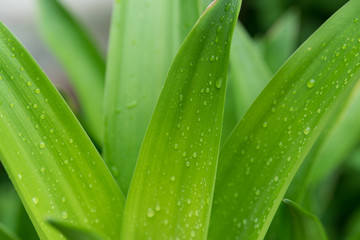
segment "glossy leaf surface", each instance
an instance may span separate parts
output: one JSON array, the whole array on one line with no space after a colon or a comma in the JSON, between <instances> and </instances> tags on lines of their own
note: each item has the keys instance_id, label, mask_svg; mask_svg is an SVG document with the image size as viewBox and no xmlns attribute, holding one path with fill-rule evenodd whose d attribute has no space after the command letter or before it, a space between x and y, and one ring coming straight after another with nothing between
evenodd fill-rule
<instances>
[{"instance_id":1,"label":"glossy leaf surface","mask_svg":"<svg viewBox=\"0 0 360 240\"><path fill-rule=\"evenodd\" d=\"M348 3L324 24L309 40L304 43L277 73L247 112L234 131L223 148L220 155L209 236L210 239L232 239L236 238L253 239L259 239L263 238L289 184L303 160L318 136L326 122L327 118L336 105L336 100L344 94L348 94L360 76L360 59L359 55L360 45L359 37L360 25L360 2L356 0Z\"/></svg>"},{"instance_id":2,"label":"glossy leaf surface","mask_svg":"<svg viewBox=\"0 0 360 240\"><path fill-rule=\"evenodd\" d=\"M26 209L41 239L61 239L61 235L54 230L44 222L45 216L50 215L63 219L78 222L110 238L118 237L124 201L123 196L100 156L88 137L64 101L49 80L30 55L4 25L0 23L0 130L0 158Z\"/></svg>"},{"instance_id":3,"label":"glossy leaf surface","mask_svg":"<svg viewBox=\"0 0 360 240\"><path fill-rule=\"evenodd\" d=\"M109 47L105 96L105 135L104 158L122 190L126 194L132 177L141 144L167 73L171 63L181 43L198 17L197 1L191 0L156 0L152 1L144 0L125 0L116 1L114 7Z\"/></svg>"},{"instance_id":4,"label":"glossy leaf surface","mask_svg":"<svg viewBox=\"0 0 360 240\"><path fill-rule=\"evenodd\" d=\"M141 239L145 238L166 239L185 238L206 239L211 206L219 146L226 84L231 37L240 7L241 1L216 0L206 10L185 40L170 68L166 81L146 134L141 150L127 199L122 228L122 239Z\"/></svg>"}]
</instances>

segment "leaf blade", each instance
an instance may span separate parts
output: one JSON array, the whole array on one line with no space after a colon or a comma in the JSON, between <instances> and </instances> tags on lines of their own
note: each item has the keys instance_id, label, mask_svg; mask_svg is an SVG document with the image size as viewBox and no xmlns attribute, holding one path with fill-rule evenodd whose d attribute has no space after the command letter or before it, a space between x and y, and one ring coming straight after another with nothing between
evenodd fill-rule
<instances>
[{"instance_id":1,"label":"leaf blade","mask_svg":"<svg viewBox=\"0 0 360 240\"><path fill-rule=\"evenodd\" d=\"M151 238L189 238L206 239L208 225L218 151L219 147L228 62L231 37L240 7L242 1L227 1L219 0L212 3L200 18L184 42L170 69L165 84L149 126L142 146L132 182L129 190L122 229L122 238L128 239Z\"/></svg>"},{"instance_id":2,"label":"leaf blade","mask_svg":"<svg viewBox=\"0 0 360 240\"><path fill-rule=\"evenodd\" d=\"M303 239L316 240L316 239L321 240L326 240L328 239L326 235L325 231L321 223L317 217L303 208L299 205L292 201L288 199L283 199L283 203L286 205L290 215L292 216L292 224L293 232L292 239L296 239L299 240Z\"/></svg>"},{"instance_id":3,"label":"leaf blade","mask_svg":"<svg viewBox=\"0 0 360 240\"><path fill-rule=\"evenodd\" d=\"M23 203L40 237L46 239L60 239L60 235L44 223L44 218L48 213L57 217L82 222L87 222L87 226L107 236L112 237L118 236L118 229L121 223L121 214L124 203L124 198L97 151L81 126L55 88L31 56L5 26L1 22L0 27L0 92L1 96L0 115L0 152L1 160Z\"/></svg>"},{"instance_id":4,"label":"leaf blade","mask_svg":"<svg viewBox=\"0 0 360 240\"><path fill-rule=\"evenodd\" d=\"M190 0L173 1L161 0L153 1L151 4L144 0L136 1L126 0L124 1L116 1L114 6L110 38L105 93L105 133L104 158L122 190L126 195L132 177L139 151L145 132L171 62L178 48L198 16L196 1Z\"/></svg>"},{"instance_id":5,"label":"leaf blade","mask_svg":"<svg viewBox=\"0 0 360 240\"><path fill-rule=\"evenodd\" d=\"M65 7L60 4L58 0L38 0L38 13L39 19L38 24L40 28L43 38L66 71L73 86L74 87L82 109L83 119L88 131L92 137L96 140L98 144L102 143L103 135L103 118L102 120L105 70L105 62L96 46L80 24L70 13Z\"/></svg>"},{"instance_id":6,"label":"leaf blade","mask_svg":"<svg viewBox=\"0 0 360 240\"><path fill-rule=\"evenodd\" d=\"M223 238L216 233L227 231L228 238L242 237L248 239L259 239L263 238L279 204L293 176L321 130L329 114L335 105L333 96L338 97L347 93L355 83L360 74L358 62L359 58L356 52L359 47L356 34L360 27L358 23L360 3L356 1L350 1L321 27L308 41L304 43L275 76L250 108L226 143L220 154L219 163L209 235L213 239ZM227 219L235 219L230 224ZM345 60L348 65L341 65ZM314 76L313 72L322 73ZM339 87L334 83L339 80Z\"/></svg>"}]
</instances>

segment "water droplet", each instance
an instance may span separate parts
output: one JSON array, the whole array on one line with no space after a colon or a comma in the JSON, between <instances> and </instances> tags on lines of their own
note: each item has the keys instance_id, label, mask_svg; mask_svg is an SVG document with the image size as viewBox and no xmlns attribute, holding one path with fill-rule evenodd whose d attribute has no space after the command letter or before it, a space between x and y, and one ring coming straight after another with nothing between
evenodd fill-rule
<instances>
[{"instance_id":1,"label":"water droplet","mask_svg":"<svg viewBox=\"0 0 360 240\"><path fill-rule=\"evenodd\" d=\"M263 126L265 129L268 125L268 123L266 122L265 123L264 121Z\"/></svg>"},{"instance_id":2,"label":"water droplet","mask_svg":"<svg viewBox=\"0 0 360 240\"><path fill-rule=\"evenodd\" d=\"M27 83L27 86L31 86L32 84L29 80Z\"/></svg>"},{"instance_id":3,"label":"water droplet","mask_svg":"<svg viewBox=\"0 0 360 240\"><path fill-rule=\"evenodd\" d=\"M39 146L41 149L45 148L45 143L44 142L40 142Z\"/></svg>"},{"instance_id":4,"label":"water droplet","mask_svg":"<svg viewBox=\"0 0 360 240\"><path fill-rule=\"evenodd\" d=\"M19 181L20 180L22 179L22 175L20 174L18 174Z\"/></svg>"},{"instance_id":5,"label":"water droplet","mask_svg":"<svg viewBox=\"0 0 360 240\"><path fill-rule=\"evenodd\" d=\"M43 166L40 170L40 171L43 175L45 172L45 168Z\"/></svg>"},{"instance_id":6,"label":"water droplet","mask_svg":"<svg viewBox=\"0 0 360 240\"><path fill-rule=\"evenodd\" d=\"M230 1L226 6L225 11L228 11L230 9L231 5Z\"/></svg>"},{"instance_id":7,"label":"water droplet","mask_svg":"<svg viewBox=\"0 0 360 240\"><path fill-rule=\"evenodd\" d=\"M61 213L63 219L67 219L68 218L68 214L65 210L63 213L62 211L62 215Z\"/></svg>"},{"instance_id":8,"label":"water droplet","mask_svg":"<svg viewBox=\"0 0 360 240\"><path fill-rule=\"evenodd\" d=\"M37 205L39 203L39 199L37 197L33 197L32 200L35 205Z\"/></svg>"},{"instance_id":9,"label":"water droplet","mask_svg":"<svg viewBox=\"0 0 360 240\"><path fill-rule=\"evenodd\" d=\"M52 133L54 132L54 129L50 129L49 132Z\"/></svg>"},{"instance_id":10,"label":"water droplet","mask_svg":"<svg viewBox=\"0 0 360 240\"><path fill-rule=\"evenodd\" d=\"M306 86L310 89L314 87L315 85L315 80L313 79L311 79L307 81Z\"/></svg>"},{"instance_id":11,"label":"water droplet","mask_svg":"<svg viewBox=\"0 0 360 240\"><path fill-rule=\"evenodd\" d=\"M158 204L156 204L155 208L155 212L156 210L157 212L161 210L160 205Z\"/></svg>"},{"instance_id":12,"label":"water droplet","mask_svg":"<svg viewBox=\"0 0 360 240\"><path fill-rule=\"evenodd\" d=\"M194 230L192 231L191 231L190 235L191 237L195 237L196 235Z\"/></svg>"},{"instance_id":13,"label":"water droplet","mask_svg":"<svg viewBox=\"0 0 360 240\"><path fill-rule=\"evenodd\" d=\"M138 103L135 99L134 101L131 102L126 105L126 106L128 109L132 109L136 107Z\"/></svg>"},{"instance_id":14,"label":"water droplet","mask_svg":"<svg viewBox=\"0 0 360 240\"><path fill-rule=\"evenodd\" d=\"M178 150L176 149L178 149L178 144L176 142L174 145L174 149Z\"/></svg>"},{"instance_id":15,"label":"water droplet","mask_svg":"<svg viewBox=\"0 0 360 240\"><path fill-rule=\"evenodd\" d=\"M186 166L189 167L190 167L190 162L188 161L186 161Z\"/></svg>"},{"instance_id":16,"label":"water droplet","mask_svg":"<svg viewBox=\"0 0 360 240\"><path fill-rule=\"evenodd\" d=\"M305 135L308 135L310 132L310 128L308 125L303 131Z\"/></svg>"},{"instance_id":17,"label":"water droplet","mask_svg":"<svg viewBox=\"0 0 360 240\"><path fill-rule=\"evenodd\" d=\"M220 89L221 88L223 79L221 77L216 80L216 85L215 83L216 87L216 88Z\"/></svg>"},{"instance_id":18,"label":"water droplet","mask_svg":"<svg viewBox=\"0 0 360 240\"><path fill-rule=\"evenodd\" d=\"M37 104L33 104L33 108L35 109L39 106Z\"/></svg>"},{"instance_id":19,"label":"water droplet","mask_svg":"<svg viewBox=\"0 0 360 240\"><path fill-rule=\"evenodd\" d=\"M356 23L360 20L358 18L354 18L353 22Z\"/></svg>"},{"instance_id":20,"label":"water droplet","mask_svg":"<svg viewBox=\"0 0 360 240\"><path fill-rule=\"evenodd\" d=\"M193 155L194 158L198 157L197 156L197 152L194 152Z\"/></svg>"},{"instance_id":21,"label":"water droplet","mask_svg":"<svg viewBox=\"0 0 360 240\"><path fill-rule=\"evenodd\" d=\"M152 208L148 208L147 212L147 216L150 218L154 217L155 213L153 209Z\"/></svg>"},{"instance_id":22,"label":"water droplet","mask_svg":"<svg viewBox=\"0 0 360 240\"><path fill-rule=\"evenodd\" d=\"M215 60L215 56L213 54L210 58L210 62L213 62Z\"/></svg>"},{"instance_id":23,"label":"water droplet","mask_svg":"<svg viewBox=\"0 0 360 240\"><path fill-rule=\"evenodd\" d=\"M72 144L73 143L73 139L69 139L69 143Z\"/></svg>"},{"instance_id":24,"label":"water droplet","mask_svg":"<svg viewBox=\"0 0 360 240\"><path fill-rule=\"evenodd\" d=\"M39 116L41 117L39 118L44 119L45 117L45 115L43 114Z\"/></svg>"},{"instance_id":25,"label":"water droplet","mask_svg":"<svg viewBox=\"0 0 360 240\"><path fill-rule=\"evenodd\" d=\"M34 91L36 94L40 94L41 90L40 92L40 89L36 88L38 89L34 89L36 90Z\"/></svg>"},{"instance_id":26,"label":"water droplet","mask_svg":"<svg viewBox=\"0 0 360 240\"><path fill-rule=\"evenodd\" d=\"M14 103L10 103L10 107L14 108L12 107L14 107Z\"/></svg>"}]
</instances>

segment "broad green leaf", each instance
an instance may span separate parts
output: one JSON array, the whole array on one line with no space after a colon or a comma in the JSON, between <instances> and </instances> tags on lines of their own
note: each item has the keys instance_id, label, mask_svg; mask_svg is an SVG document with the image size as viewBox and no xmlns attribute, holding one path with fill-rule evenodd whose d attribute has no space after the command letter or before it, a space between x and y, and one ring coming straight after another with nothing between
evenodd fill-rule
<instances>
[{"instance_id":1,"label":"broad green leaf","mask_svg":"<svg viewBox=\"0 0 360 240\"><path fill-rule=\"evenodd\" d=\"M360 102L359 88L360 82L357 82L350 92L337 100L337 105L329 118L326 125L307 156L296 174L287 192L286 196L295 200L302 205L304 199L311 197L306 195L312 194L311 188L318 188L321 182L328 182L325 184L329 185L328 177L339 167L341 162L345 160L347 155L350 153L357 143L359 139L360 128L357 123L358 117L360 113L357 107Z\"/></svg>"},{"instance_id":2,"label":"broad green leaf","mask_svg":"<svg viewBox=\"0 0 360 240\"><path fill-rule=\"evenodd\" d=\"M132 177L141 144L151 116L172 60L186 35L198 17L197 2L193 0L155 0L150 2L146 0L123 0L115 2L112 21L109 47L105 95L105 135L104 158L123 192L126 194Z\"/></svg>"},{"instance_id":3,"label":"broad green leaf","mask_svg":"<svg viewBox=\"0 0 360 240\"><path fill-rule=\"evenodd\" d=\"M324 240L328 239L326 235L325 231L321 223L317 217L313 214L309 212L294 202L284 198L283 203L289 208L287 208L291 216L292 228L293 233L290 239L299 240L305 240L303 239L312 240Z\"/></svg>"},{"instance_id":4,"label":"broad green leaf","mask_svg":"<svg viewBox=\"0 0 360 240\"><path fill-rule=\"evenodd\" d=\"M19 240L19 238L12 233L4 226L0 223L0 239L3 240Z\"/></svg>"},{"instance_id":5,"label":"broad green leaf","mask_svg":"<svg viewBox=\"0 0 360 240\"><path fill-rule=\"evenodd\" d=\"M48 217L47 222L59 231L69 240L103 240L104 238L95 233L91 232L88 230L74 225L66 221L61 220L57 219L49 218Z\"/></svg>"},{"instance_id":6,"label":"broad green leaf","mask_svg":"<svg viewBox=\"0 0 360 240\"><path fill-rule=\"evenodd\" d=\"M162 239L173 239L177 238L190 239L206 239L211 207L220 138L231 37L240 7L241 1L217 0L212 3L200 18L185 40L172 64L143 142L128 195L123 220L121 237L125 239L143 239L147 238Z\"/></svg>"},{"instance_id":7,"label":"broad green leaf","mask_svg":"<svg viewBox=\"0 0 360 240\"><path fill-rule=\"evenodd\" d=\"M72 15L60 4L58 0L38 0L38 15L39 19L38 24L45 40L67 73L72 84L77 94L83 113L83 119L89 134L100 144L103 137L103 104L105 69L105 63L96 46L82 27Z\"/></svg>"},{"instance_id":8,"label":"broad green leaf","mask_svg":"<svg viewBox=\"0 0 360 240\"><path fill-rule=\"evenodd\" d=\"M277 20L266 34L259 43L266 60L269 65L272 72L275 73L294 51L297 46L298 37L300 26L300 20L299 13L294 9L290 9Z\"/></svg>"},{"instance_id":9,"label":"broad green leaf","mask_svg":"<svg viewBox=\"0 0 360 240\"><path fill-rule=\"evenodd\" d=\"M26 209L41 239L61 239L61 235L44 223L44 217L48 215L84 224L88 228L111 239L118 238L121 221L124 199L118 187L92 143L64 101L49 80L30 55L4 25L0 24L0 123L0 158Z\"/></svg>"},{"instance_id":10,"label":"broad green leaf","mask_svg":"<svg viewBox=\"0 0 360 240\"><path fill-rule=\"evenodd\" d=\"M360 24L360 1L354 0L348 3L331 18L307 41L303 44L278 72L253 104L237 126L221 151L219 161L209 235L210 239L226 238L262 239L264 236L286 190L298 168L323 128L329 115L336 106L336 100L350 91L360 76L359 38Z\"/></svg>"}]
</instances>

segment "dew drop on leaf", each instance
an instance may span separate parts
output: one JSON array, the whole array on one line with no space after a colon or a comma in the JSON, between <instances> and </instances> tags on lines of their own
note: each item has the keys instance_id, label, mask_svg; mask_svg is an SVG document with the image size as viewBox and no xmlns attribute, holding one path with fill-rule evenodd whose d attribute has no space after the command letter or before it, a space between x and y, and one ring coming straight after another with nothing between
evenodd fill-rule
<instances>
[{"instance_id":1,"label":"dew drop on leaf","mask_svg":"<svg viewBox=\"0 0 360 240\"><path fill-rule=\"evenodd\" d=\"M314 87L315 85L315 80L313 79L311 79L307 81L306 86L310 89Z\"/></svg>"},{"instance_id":2,"label":"dew drop on leaf","mask_svg":"<svg viewBox=\"0 0 360 240\"><path fill-rule=\"evenodd\" d=\"M308 125L303 131L305 135L308 135L310 132L310 128Z\"/></svg>"},{"instance_id":3,"label":"dew drop on leaf","mask_svg":"<svg viewBox=\"0 0 360 240\"><path fill-rule=\"evenodd\" d=\"M45 148L45 143L44 142L40 142L39 146L41 149Z\"/></svg>"},{"instance_id":4,"label":"dew drop on leaf","mask_svg":"<svg viewBox=\"0 0 360 240\"><path fill-rule=\"evenodd\" d=\"M32 200L35 205L37 205L39 203L39 199L37 197L33 197Z\"/></svg>"},{"instance_id":5,"label":"dew drop on leaf","mask_svg":"<svg viewBox=\"0 0 360 240\"><path fill-rule=\"evenodd\" d=\"M147 216L150 218L154 217L155 213L153 209L152 208L148 208L147 212Z\"/></svg>"},{"instance_id":6,"label":"dew drop on leaf","mask_svg":"<svg viewBox=\"0 0 360 240\"><path fill-rule=\"evenodd\" d=\"M223 79L221 77L216 80L216 85L215 83L216 87L216 88L220 89L221 88Z\"/></svg>"}]
</instances>

